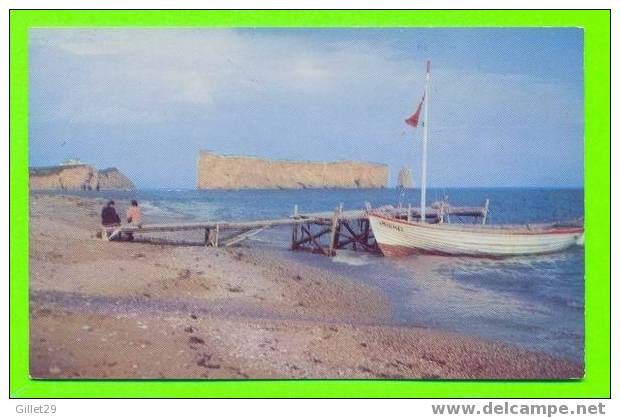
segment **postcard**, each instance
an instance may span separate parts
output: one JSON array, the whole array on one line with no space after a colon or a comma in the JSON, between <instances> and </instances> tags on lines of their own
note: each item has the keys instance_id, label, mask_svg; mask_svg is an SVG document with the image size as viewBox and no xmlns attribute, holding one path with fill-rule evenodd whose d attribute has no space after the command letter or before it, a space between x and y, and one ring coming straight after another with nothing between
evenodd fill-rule
<instances>
[{"instance_id":1,"label":"postcard","mask_svg":"<svg viewBox=\"0 0 620 418\"><path fill-rule=\"evenodd\" d=\"M34 28L29 30L29 162L30 375L38 379L575 379L584 377L584 199L583 30L578 28L226 29L192 28Z\"/></svg>"}]
</instances>

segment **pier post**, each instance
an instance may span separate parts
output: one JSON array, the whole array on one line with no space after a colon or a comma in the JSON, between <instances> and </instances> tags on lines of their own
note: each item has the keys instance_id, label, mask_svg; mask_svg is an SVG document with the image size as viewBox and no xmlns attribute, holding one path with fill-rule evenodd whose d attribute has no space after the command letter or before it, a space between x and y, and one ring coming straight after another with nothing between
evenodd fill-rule
<instances>
[{"instance_id":1,"label":"pier post","mask_svg":"<svg viewBox=\"0 0 620 418\"><path fill-rule=\"evenodd\" d=\"M206 238L208 242L208 244L212 247L218 247L219 245L219 223L216 223L214 230L210 228L206 229Z\"/></svg>"},{"instance_id":2,"label":"pier post","mask_svg":"<svg viewBox=\"0 0 620 418\"><path fill-rule=\"evenodd\" d=\"M339 219L340 213L342 206L340 205L335 209L331 224L331 232L328 252L327 256L331 256L335 255L335 248L337 236L337 232L339 225Z\"/></svg>"},{"instance_id":3,"label":"pier post","mask_svg":"<svg viewBox=\"0 0 620 418\"><path fill-rule=\"evenodd\" d=\"M295 250L297 247L298 237L300 229L299 225L298 224L294 224L293 223L292 228L291 250ZM295 204L293 210L293 218L296 219L298 218L298 206L299 205Z\"/></svg>"},{"instance_id":4,"label":"pier post","mask_svg":"<svg viewBox=\"0 0 620 418\"><path fill-rule=\"evenodd\" d=\"M341 226L342 228L340 217L343 212L343 204L342 201L339 205L338 212L338 218L336 226L336 232L334 240L334 249L339 248L340 244Z\"/></svg>"},{"instance_id":5,"label":"pier post","mask_svg":"<svg viewBox=\"0 0 620 418\"><path fill-rule=\"evenodd\" d=\"M438 222L439 224L443 224L444 222L444 201L441 201L438 216Z\"/></svg>"},{"instance_id":6,"label":"pier post","mask_svg":"<svg viewBox=\"0 0 620 418\"><path fill-rule=\"evenodd\" d=\"M485 201L483 215L482 224L486 224L488 211L489 205L489 201L488 197Z\"/></svg>"},{"instance_id":7,"label":"pier post","mask_svg":"<svg viewBox=\"0 0 620 418\"><path fill-rule=\"evenodd\" d=\"M219 237L218 236L217 225L216 228L209 228L207 229L208 233L207 238L208 242L207 246L208 245L212 247L217 247L218 245L218 241Z\"/></svg>"}]
</instances>

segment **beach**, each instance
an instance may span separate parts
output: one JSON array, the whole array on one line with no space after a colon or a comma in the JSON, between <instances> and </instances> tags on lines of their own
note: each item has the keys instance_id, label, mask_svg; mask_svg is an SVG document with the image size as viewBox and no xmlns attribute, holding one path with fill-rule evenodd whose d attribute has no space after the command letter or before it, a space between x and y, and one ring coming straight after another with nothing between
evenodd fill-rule
<instances>
[{"instance_id":1,"label":"beach","mask_svg":"<svg viewBox=\"0 0 620 418\"><path fill-rule=\"evenodd\" d=\"M106 242L96 237L103 198L30 194L30 373L33 378L76 379L86 378L177 379L562 379L583 377L583 364L472 336L436 329L391 324L391 302L382 290L330 270L282 256L282 249L247 245L226 249L192 245L165 245L141 242ZM117 200L117 209L122 216L129 202Z\"/></svg>"}]
</instances>

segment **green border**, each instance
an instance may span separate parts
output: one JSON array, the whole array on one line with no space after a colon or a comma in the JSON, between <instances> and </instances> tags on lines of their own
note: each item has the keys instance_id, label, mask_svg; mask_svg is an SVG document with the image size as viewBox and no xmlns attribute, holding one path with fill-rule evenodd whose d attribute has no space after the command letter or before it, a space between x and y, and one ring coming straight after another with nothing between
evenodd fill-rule
<instances>
[{"instance_id":1,"label":"green border","mask_svg":"<svg viewBox=\"0 0 620 418\"><path fill-rule=\"evenodd\" d=\"M453 397L594 397L605 398L610 396L610 193L610 10L570 11L299 11L130 11L12 10L10 14L10 314L10 396L27 398L40 397L424 397L432 398ZM28 130L27 36L29 27L50 27L136 26L169 27L197 26L212 27L487 27L583 27L585 31L585 147L586 291L586 377L582 380L553 382L427 381L125 381L33 381L28 376L28 163L27 155Z\"/></svg>"}]
</instances>

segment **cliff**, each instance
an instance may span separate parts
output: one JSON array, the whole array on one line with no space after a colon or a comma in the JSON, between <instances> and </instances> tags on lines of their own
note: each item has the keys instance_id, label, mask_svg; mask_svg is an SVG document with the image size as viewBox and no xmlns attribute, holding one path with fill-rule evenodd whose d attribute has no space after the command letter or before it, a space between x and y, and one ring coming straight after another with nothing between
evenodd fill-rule
<instances>
[{"instance_id":1,"label":"cliff","mask_svg":"<svg viewBox=\"0 0 620 418\"><path fill-rule=\"evenodd\" d=\"M110 168L103 170L98 170L90 165L82 164L76 165L30 168L29 173L29 182L30 190L133 190L135 188L132 182L115 168Z\"/></svg>"},{"instance_id":2,"label":"cliff","mask_svg":"<svg viewBox=\"0 0 620 418\"><path fill-rule=\"evenodd\" d=\"M284 189L313 188L373 188L386 187L388 178L388 166L381 164L352 161L329 162L331 163L271 160L240 156L224 156L202 150L199 155L197 167L197 185L199 189L267 189L280 188Z\"/></svg>"},{"instance_id":3,"label":"cliff","mask_svg":"<svg viewBox=\"0 0 620 418\"><path fill-rule=\"evenodd\" d=\"M99 171L99 178L98 178L100 190L134 190L135 187L131 180L123 174L116 168L107 168Z\"/></svg>"}]
</instances>

